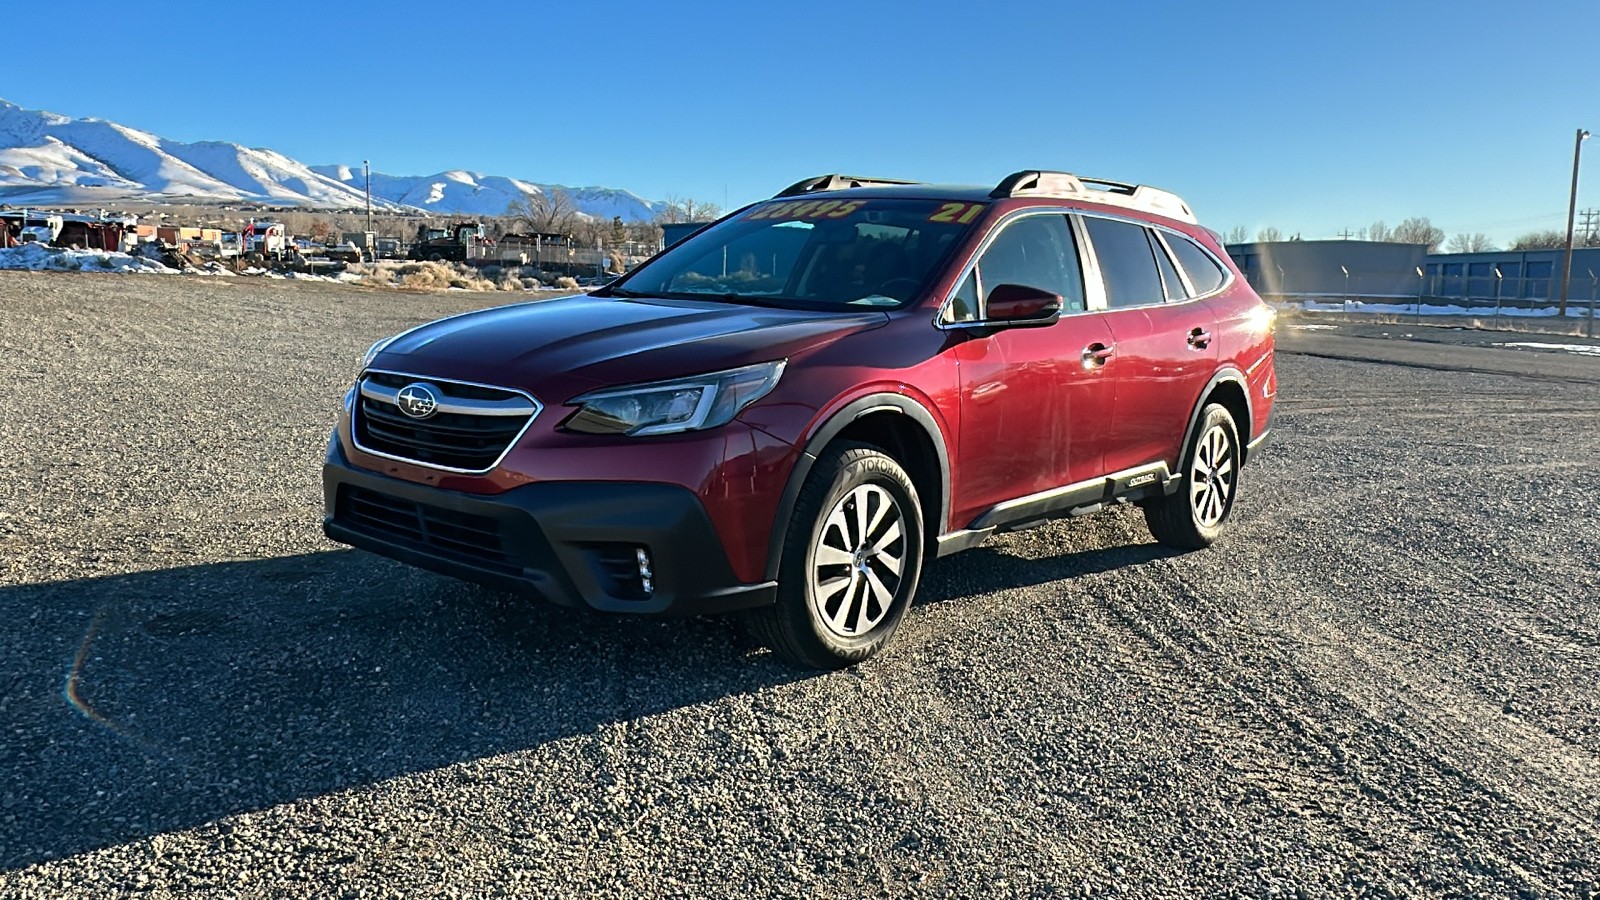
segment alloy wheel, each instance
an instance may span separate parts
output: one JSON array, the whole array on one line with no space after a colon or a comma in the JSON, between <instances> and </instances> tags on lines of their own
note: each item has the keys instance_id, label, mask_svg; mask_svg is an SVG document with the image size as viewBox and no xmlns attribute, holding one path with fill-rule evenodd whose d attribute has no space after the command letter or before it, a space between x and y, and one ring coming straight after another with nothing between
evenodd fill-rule
<instances>
[{"instance_id":1,"label":"alloy wheel","mask_svg":"<svg viewBox=\"0 0 1600 900\"><path fill-rule=\"evenodd\" d=\"M1227 514L1233 493L1236 471L1232 440L1226 429L1218 423L1206 431L1196 446L1189 476L1190 504L1196 522L1203 527L1210 528L1217 526Z\"/></svg>"},{"instance_id":2,"label":"alloy wheel","mask_svg":"<svg viewBox=\"0 0 1600 900\"><path fill-rule=\"evenodd\" d=\"M828 629L839 636L854 637L867 633L887 617L903 580L907 547L904 514L894 496L878 485L867 484L856 486L839 499L827 515L816 544L811 567L811 599L818 616Z\"/></svg>"}]
</instances>

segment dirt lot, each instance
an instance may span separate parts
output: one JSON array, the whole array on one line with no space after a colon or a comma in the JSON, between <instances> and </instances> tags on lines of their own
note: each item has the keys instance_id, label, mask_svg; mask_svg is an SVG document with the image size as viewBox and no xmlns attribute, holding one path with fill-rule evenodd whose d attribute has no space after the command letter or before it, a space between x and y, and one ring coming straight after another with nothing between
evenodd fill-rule
<instances>
[{"instance_id":1,"label":"dirt lot","mask_svg":"<svg viewBox=\"0 0 1600 900\"><path fill-rule=\"evenodd\" d=\"M591 618L488 592L328 544L320 535L319 457L340 396L372 339L489 298L191 278L0 273L0 361L8 396L0 436L0 799L0 896L200 895L879 896L1594 896L1600 888L1600 496L1593 483L1600 429L1600 358L1286 329L1275 440L1246 473L1232 533L1212 551L1177 556L1154 545L1136 514L1123 510L1017 535L937 563L892 652L851 672L815 676L777 663L727 620L653 622Z\"/></svg>"}]
</instances>

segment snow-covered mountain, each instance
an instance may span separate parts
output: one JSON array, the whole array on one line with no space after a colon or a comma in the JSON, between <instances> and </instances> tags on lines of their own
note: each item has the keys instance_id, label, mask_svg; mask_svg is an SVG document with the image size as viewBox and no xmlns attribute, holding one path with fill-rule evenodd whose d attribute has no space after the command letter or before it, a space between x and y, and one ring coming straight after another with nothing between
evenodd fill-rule
<instances>
[{"instance_id":1,"label":"snow-covered mountain","mask_svg":"<svg viewBox=\"0 0 1600 900\"><path fill-rule=\"evenodd\" d=\"M73 119L44 111L30 110L0 100L0 202L46 204L112 203L131 200L176 202L193 201L227 201L328 208L358 207L365 203L363 192L312 171L308 166L272 151L219 142L183 143L99 119Z\"/></svg>"},{"instance_id":2,"label":"snow-covered mountain","mask_svg":"<svg viewBox=\"0 0 1600 900\"><path fill-rule=\"evenodd\" d=\"M359 208L365 204L363 172L346 166L308 166L269 149L254 149L227 142L178 142L104 120L71 118L44 111L26 109L0 99L0 202L12 205L113 205L132 202L231 202L324 209ZM420 177L372 174L373 205L380 209L417 208L442 214L498 215L523 194L565 190L580 213L606 220L619 215L625 221L650 220L662 206L625 191L600 187L568 188L456 170Z\"/></svg>"},{"instance_id":3,"label":"snow-covered mountain","mask_svg":"<svg viewBox=\"0 0 1600 900\"><path fill-rule=\"evenodd\" d=\"M512 202L519 200L526 194L537 194L557 190L564 191L579 212L589 216L608 220L619 215L625 222L650 221L666 204L648 201L628 191L601 187L571 187L530 182L512 178L458 170L451 170L428 176L394 176L373 172L372 177L372 196L400 205L441 212L477 215L502 215ZM364 189L364 174L361 168L340 165L312 167L315 172L360 191Z\"/></svg>"}]
</instances>

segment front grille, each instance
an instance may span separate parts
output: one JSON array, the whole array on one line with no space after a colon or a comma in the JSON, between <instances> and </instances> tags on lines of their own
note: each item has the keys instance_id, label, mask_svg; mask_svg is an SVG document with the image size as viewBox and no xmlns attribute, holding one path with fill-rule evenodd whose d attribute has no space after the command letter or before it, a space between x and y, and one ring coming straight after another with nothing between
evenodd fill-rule
<instances>
[{"instance_id":1,"label":"front grille","mask_svg":"<svg viewBox=\"0 0 1600 900\"><path fill-rule=\"evenodd\" d=\"M335 519L353 528L399 540L450 558L468 561L515 574L521 571L508 554L500 522L493 518L448 510L349 485L340 488Z\"/></svg>"},{"instance_id":2,"label":"front grille","mask_svg":"<svg viewBox=\"0 0 1600 900\"><path fill-rule=\"evenodd\" d=\"M360 382L352 426L356 444L360 449L425 465L463 472L484 472L494 467L540 409L538 403L523 393L503 389L439 380L423 381L414 376L371 371ZM438 396L438 411L420 420L402 413L394 398L406 387L420 382Z\"/></svg>"}]
</instances>

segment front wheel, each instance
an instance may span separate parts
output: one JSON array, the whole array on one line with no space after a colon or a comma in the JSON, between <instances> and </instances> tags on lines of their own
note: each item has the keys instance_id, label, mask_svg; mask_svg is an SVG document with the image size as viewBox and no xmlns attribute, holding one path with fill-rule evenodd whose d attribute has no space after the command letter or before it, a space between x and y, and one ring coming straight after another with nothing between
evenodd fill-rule
<instances>
[{"instance_id":1,"label":"front wheel","mask_svg":"<svg viewBox=\"0 0 1600 900\"><path fill-rule=\"evenodd\" d=\"M1234 504L1242 460L1236 424L1229 411L1219 404L1208 404L1203 410L1197 427L1183 458L1184 483L1179 492L1150 501L1144 508L1148 529L1159 542L1180 549L1201 549L1209 546L1219 537Z\"/></svg>"},{"instance_id":2,"label":"front wheel","mask_svg":"<svg viewBox=\"0 0 1600 900\"><path fill-rule=\"evenodd\" d=\"M919 581L923 557L923 522L915 488L905 470L893 459L867 444L841 443L828 448L809 473L797 500L780 563L777 604L757 612L753 620L758 637L778 654L800 665L829 670L854 665L879 651L893 636L911 603Z\"/></svg>"}]
</instances>

